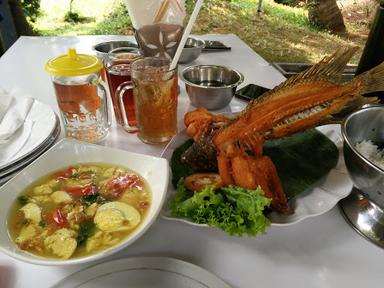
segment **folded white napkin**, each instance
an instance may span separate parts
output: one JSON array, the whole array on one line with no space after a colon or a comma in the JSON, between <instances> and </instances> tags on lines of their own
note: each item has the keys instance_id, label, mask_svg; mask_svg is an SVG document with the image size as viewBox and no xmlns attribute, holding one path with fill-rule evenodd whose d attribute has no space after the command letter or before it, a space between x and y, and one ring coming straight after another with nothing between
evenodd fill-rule
<instances>
[{"instance_id":1,"label":"folded white napkin","mask_svg":"<svg viewBox=\"0 0 384 288\"><path fill-rule=\"evenodd\" d=\"M20 97L20 93L23 93L19 90L14 90L8 95L2 91L1 99L6 99L5 103L9 103L3 105L0 109L0 144L4 144L11 140L11 136L23 125L26 118L32 106L34 99L26 96L24 97ZM1 113L6 115L1 118ZM8 106L8 108L4 107ZM4 102L0 101L2 103Z\"/></svg>"},{"instance_id":2,"label":"folded white napkin","mask_svg":"<svg viewBox=\"0 0 384 288\"><path fill-rule=\"evenodd\" d=\"M7 144L0 145L0 166L7 164L10 160L15 159L17 155L22 149L29 138L32 130L33 122L33 121L26 120L24 123L17 131L6 143Z\"/></svg>"},{"instance_id":3,"label":"folded white napkin","mask_svg":"<svg viewBox=\"0 0 384 288\"><path fill-rule=\"evenodd\" d=\"M9 95L9 93L4 90L0 88L0 121L1 121L8 109L13 99L13 96Z\"/></svg>"},{"instance_id":4,"label":"folded white napkin","mask_svg":"<svg viewBox=\"0 0 384 288\"><path fill-rule=\"evenodd\" d=\"M25 94L21 89L15 89L8 93L0 88L0 167L5 165L14 158L15 155L20 152L30 137L33 121L27 119L30 110L34 103L34 99Z\"/></svg>"}]
</instances>

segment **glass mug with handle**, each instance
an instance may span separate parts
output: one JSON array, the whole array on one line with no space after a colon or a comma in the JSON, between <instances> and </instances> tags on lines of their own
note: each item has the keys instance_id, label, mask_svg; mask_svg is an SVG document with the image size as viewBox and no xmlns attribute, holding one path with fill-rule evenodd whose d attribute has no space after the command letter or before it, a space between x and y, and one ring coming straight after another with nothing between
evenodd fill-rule
<instances>
[{"instance_id":1,"label":"glass mug with handle","mask_svg":"<svg viewBox=\"0 0 384 288\"><path fill-rule=\"evenodd\" d=\"M137 59L141 58L141 54L137 48L129 47L120 47L110 51L105 58L104 64L112 102L117 123L121 125L127 132L137 132L134 102L131 88L131 63Z\"/></svg>"},{"instance_id":2,"label":"glass mug with handle","mask_svg":"<svg viewBox=\"0 0 384 288\"><path fill-rule=\"evenodd\" d=\"M131 65L131 69L132 85L125 88L132 89L134 98L138 133L139 139L148 144L159 144L167 142L177 133L177 107L178 85L178 78L177 69L169 70L170 60L165 58L153 57L146 57L134 61ZM124 109L122 103L119 105Z\"/></svg>"},{"instance_id":3,"label":"glass mug with handle","mask_svg":"<svg viewBox=\"0 0 384 288\"><path fill-rule=\"evenodd\" d=\"M102 140L107 136L111 123L108 105L106 89L101 79L101 74L103 70L103 65L97 57L84 54L77 54L76 49L68 49L68 54L59 56L51 59L45 64L45 69L51 76L56 96L57 101L67 137L75 138L82 141L91 142L98 142Z\"/></svg>"}]
</instances>

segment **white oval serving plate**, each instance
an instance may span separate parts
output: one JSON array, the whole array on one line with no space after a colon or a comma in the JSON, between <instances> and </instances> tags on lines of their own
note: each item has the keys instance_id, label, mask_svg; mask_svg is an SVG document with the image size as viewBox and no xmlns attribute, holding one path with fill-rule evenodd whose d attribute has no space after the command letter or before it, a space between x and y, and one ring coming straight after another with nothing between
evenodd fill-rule
<instances>
[{"instance_id":1,"label":"white oval serving plate","mask_svg":"<svg viewBox=\"0 0 384 288\"><path fill-rule=\"evenodd\" d=\"M342 147L343 143L339 125L333 124L318 127L316 128L336 144L339 150L339 157L337 165L324 177L312 187L291 200L291 204L294 209L294 213L289 215L285 215L275 212L269 213L267 217L269 218L273 226L288 226L299 222L307 218L317 216L325 213L334 207L338 201L346 197L352 190L353 184L348 174L344 161ZM195 223L188 219L173 217L167 207L168 200L174 195L176 191L172 184L170 177L166 202L161 213L162 217L169 220L183 222L192 225L202 227L208 227L208 225ZM189 138L184 129L174 137L164 150L161 157L170 160L174 150L188 140Z\"/></svg>"}]
</instances>

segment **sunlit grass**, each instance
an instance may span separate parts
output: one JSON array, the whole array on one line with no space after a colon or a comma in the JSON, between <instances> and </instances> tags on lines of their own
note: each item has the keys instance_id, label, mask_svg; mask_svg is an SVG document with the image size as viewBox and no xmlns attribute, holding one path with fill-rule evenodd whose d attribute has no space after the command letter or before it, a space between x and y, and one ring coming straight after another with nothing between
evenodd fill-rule
<instances>
[{"instance_id":1,"label":"sunlit grass","mask_svg":"<svg viewBox=\"0 0 384 288\"><path fill-rule=\"evenodd\" d=\"M120 5L121 0L75 0L73 3L73 7L72 11L78 13L87 19L84 23L69 23L64 21L64 16L69 10L69 6L70 0L63 0L59 1L55 0L41 0L41 4L42 16L38 18L38 19L34 26L42 35L73 35L94 34L94 32L100 22L105 22L108 14L114 11L117 5Z\"/></svg>"},{"instance_id":2,"label":"sunlit grass","mask_svg":"<svg viewBox=\"0 0 384 288\"><path fill-rule=\"evenodd\" d=\"M94 30L95 35L96 34L133 34L132 28L132 24L129 16L124 4L122 2L113 12L108 15L108 20L99 22L96 26Z\"/></svg>"},{"instance_id":3,"label":"sunlit grass","mask_svg":"<svg viewBox=\"0 0 384 288\"><path fill-rule=\"evenodd\" d=\"M257 0L236 0L235 3L227 1L207 0L199 15L193 30L194 33L232 33L237 35L253 49L269 62L317 62L324 56L332 53L337 50L340 46L351 45L356 45L361 47L364 43L364 39L360 37L352 37L348 35L341 37L335 36L326 32L320 32L316 28L311 26L304 16L305 10L302 8L294 8L277 4L270 0L264 0L262 17L257 17ZM353 59L353 62L357 62L358 56ZM246 6L245 2L250 3Z\"/></svg>"},{"instance_id":4,"label":"sunlit grass","mask_svg":"<svg viewBox=\"0 0 384 288\"><path fill-rule=\"evenodd\" d=\"M262 14L274 20L298 26L317 30L318 29L309 23L307 16L307 10L303 8L295 7L291 7L286 5L282 5L277 3L272 0L262 0ZM258 5L259 0L234 0L231 2L236 4L243 9L249 11L255 12L255 9Z\"/></svg>"},{"instance_id":5,"label":"sunlit grass","mask_svg":"<svg viewBox=\"0 0 384 288\"><path fill-rule=\"evenodd\" d=\"M264 0L262 9L263 13L267 16L272 20L280 22L284 22L288 24L307 28L313 30L319 30L309 22L306 9L302 8L291 7L286 5L277 4L277 3L271 0Z\"/></svg>"},{"instance_id":6,"label":"sunlit grass","mask_svg":"<svg viewBox=\"0 0 384 288\"><path fill-rule=\"evenodd\" d=\"M349 34L342 36L336 36L319 30L310 24L307 18L307 11L303 8L295 8L275 3L273 0L263 0L262 17L258 17L257 12L258 0L206 0L191 33L199 34L212 33L226 34L231 33L238 36L269 62L316 62L325 55L331 54L341 46L350 45L364 46L365 39L359 35ZM130 19L122 0L74 0L74 11L82 16L89 17L90 22L74 24L64 22L63 18L69 7L69 0L56 1L52 0L42 0L41 4L45 12L44 16L39 19L36 26L43 35L70 35L93 34L134 34ZM189 13L193 8L194 0L186 0ZM359 55L352 59L356 64Z\"/></svg>"}]
</instances>

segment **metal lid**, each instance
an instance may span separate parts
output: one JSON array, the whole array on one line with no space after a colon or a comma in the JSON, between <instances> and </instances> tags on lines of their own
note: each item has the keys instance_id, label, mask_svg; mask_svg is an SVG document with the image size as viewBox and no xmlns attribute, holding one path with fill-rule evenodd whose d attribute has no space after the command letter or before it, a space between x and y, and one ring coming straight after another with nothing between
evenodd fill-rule
<instances>
[{"instance_id":1,"label":"metal lid","mask_svg":"<svg viewBox=\"0 0 384 288\"><path fill-rule=\"evenodd\" d=\"M100 71L103 67L102 62L96 57L91 55L81 54L77 54L76 49L68 49L68 54L59 56L49 60L45 66L45 70L50 74L60 76L78 76L90 74Z\"/></svg>"}]
</instances>

